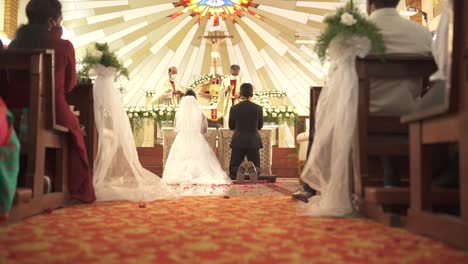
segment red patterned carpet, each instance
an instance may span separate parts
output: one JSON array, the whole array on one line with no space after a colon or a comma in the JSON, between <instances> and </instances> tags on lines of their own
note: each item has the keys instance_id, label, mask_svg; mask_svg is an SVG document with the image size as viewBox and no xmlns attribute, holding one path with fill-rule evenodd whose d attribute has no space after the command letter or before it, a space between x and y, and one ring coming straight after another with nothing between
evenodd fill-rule
<instances>
[{"instance_id":1,"label":"red patterned carpet","mask_svg":"<svg viewBox=\"0 0 468 264\"><path fill-rule=\"evenodd\" d=\"M13 225L0 227L0 263L468 263L468 253L455 250L445 245L426 238L414 235L402 229L392 229L365 219L321 219L296 216L294 203L286 196L221 197L188 197L175 200L159 201L147 204L144 209L135 204L122 202L71 207L35 217Z\"/></svg>"}]
</instances>

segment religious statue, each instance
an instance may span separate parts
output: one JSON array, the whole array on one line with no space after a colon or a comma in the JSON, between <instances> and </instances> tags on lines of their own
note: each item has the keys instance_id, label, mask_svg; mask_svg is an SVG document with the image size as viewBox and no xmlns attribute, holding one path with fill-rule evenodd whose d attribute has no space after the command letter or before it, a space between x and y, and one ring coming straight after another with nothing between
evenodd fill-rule
<instances>
[{"instance_id":1,"label":"religious statue","mask_svg":"<svg viewBox=\"0 0 468 264\"><path fill-rule=\"evenodd\" d=\"M220 56L220 44L227 40L229 38L233 38L233 36L231 35L218 35L217 31L215 31L214 35L203 36L199 37L208 40L208 43L210 43L212 48L211 55L212 62L212 66L214 70L214 74L218 74L217 69Z\"/></svg>"}]
</instances>

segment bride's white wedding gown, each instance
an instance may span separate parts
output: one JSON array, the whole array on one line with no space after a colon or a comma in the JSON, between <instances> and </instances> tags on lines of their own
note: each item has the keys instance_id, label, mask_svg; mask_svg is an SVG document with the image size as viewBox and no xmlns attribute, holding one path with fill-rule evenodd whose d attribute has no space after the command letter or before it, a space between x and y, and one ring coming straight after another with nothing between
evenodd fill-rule
<instances>
[{"instance_id":1,"label":"bride's white wedding gown","mask_svg":"<svg viewBox=\"0 0 468 264\"><path fill-rule=\"evenodd\" d=\"M222 169L214 152L203 136L207 129L207 121L205 116L199 107L196 98L192 96L185 96L180 103L180 107L175 118L175 130L176 136L167 159L162 177L163 181L169 184L180 184L184 185L195 184L205 185L210 184L230 184L231 180Z\"/></svg>"},{"instance_id":2,"label":"bride's white wedding gown","mask_svg":"<svg viewBox=\"0 0 468 264\"><path fill-rule=\"evenodd\" d=\"M115 68L99 65L94 68L97 76L93 89L95 119L98 136L98 150L96 159L94 164L93 179L97 200L98 201L128 200L137 202L144 201L150 201L162 198L166 198L174 196L173 191L165 184L161 180L158 176L143 168L139 161L135 143L129 120L122 103L118 92L114 87L114 77L116 72Z\"/></svg>"}]
</instances>

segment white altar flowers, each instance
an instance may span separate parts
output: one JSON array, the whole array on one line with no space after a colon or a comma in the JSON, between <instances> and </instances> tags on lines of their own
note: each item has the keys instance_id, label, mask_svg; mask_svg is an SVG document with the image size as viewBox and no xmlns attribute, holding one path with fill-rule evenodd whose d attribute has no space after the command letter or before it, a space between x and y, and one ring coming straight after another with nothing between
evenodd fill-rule
<instances>
[{"instance_id":1,"label":"white altar flowers","mask_svg":"<svg viewBox=\"0 0 468 264\"><path fill-rule=\"evenodd\" d=\"M355 19L353 15L347 12L346 12L341 15L341 23L348 26L352 26L352 25L356 24L357 20Z\"/></svg>"}]
</instances>

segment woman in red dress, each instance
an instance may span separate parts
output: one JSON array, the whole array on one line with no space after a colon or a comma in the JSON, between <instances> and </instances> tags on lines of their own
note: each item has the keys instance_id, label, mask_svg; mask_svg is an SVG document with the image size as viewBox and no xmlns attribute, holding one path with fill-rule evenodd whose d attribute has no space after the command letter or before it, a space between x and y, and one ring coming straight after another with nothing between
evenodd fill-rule
<instances>
[{"instance_id":1,"label":"woman in red dress","mask_svg":"<svg viewBox=\"0 0 468 264\"><path fill-rule=\"evenodd\" d=\"M26 14L28 18L28 24L22 26L17 30L15 38L8 47L11 48L31 49L36 48L49 48L55 50L55 87L56 113L57 123L70 129L71 142L69 154L69 163L68 186L72 198L77 199L83 202L93 202L95 199L92 177L83 136L78 118L73 114L66 100L65 94L73 90L76 82L76 73L75 69L76 65L74 47L70 41L61 39L62 31L61 24L62 20L61 3L57 0L31 0L26 7ZM14 91L8 92L6 100L11 107L28 107L29 101L29 82L18 78L12 78L10 87L14 87Z\"/></svg>"}]
</instances>

